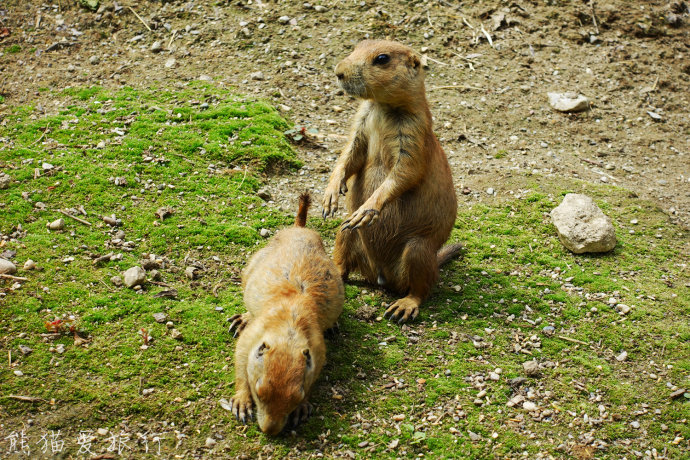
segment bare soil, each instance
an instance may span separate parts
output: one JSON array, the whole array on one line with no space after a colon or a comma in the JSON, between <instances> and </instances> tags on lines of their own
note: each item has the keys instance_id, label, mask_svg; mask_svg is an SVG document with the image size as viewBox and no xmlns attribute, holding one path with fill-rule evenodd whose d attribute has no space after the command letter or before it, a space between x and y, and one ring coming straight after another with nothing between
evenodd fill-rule
<instances>
[{"instance_id":1,"label":"bare soil","mask_svg":"<svg viewBox=\"0 0 690 460\"><path fill-rule=\"evenodd\" d=\"M389 38L405 42L428 56L427 89L437 132L452 165L458 195L468 202L512 196L529 175L569 176L621 186L642 197L656 200L672 220L687 225L690 220L690 127L688 104L690 84L690 36L688 6L681 2L654 1L641 3L624 1L590 2L563 1L506 3L495 1L447 2L337 1L315 7L303 2L250 0L226 2L176 1L124 3L102 1L96 13L66 1L49 3L10 0L0 7L0 50L0 93L5 99L1 111L20 104L32 104L46 112L56 112L60 104L49 91L71 86L138 87L172 87L200 77L270 101L297 125L315 128L320 132L298 148L305 167L294 176L273 178L268 185L278 203L290 209L295 193L309 187L319 195L345 137L356 103L335 85L332 68L363 38ZM557 113L547 104L548 91L575 91L586 95L592 103L592 110L576 115ZM12 45L20 45L20 52L10 53ZM157 40L161 50L151 50Z\"/></svg>"}]
</instances>

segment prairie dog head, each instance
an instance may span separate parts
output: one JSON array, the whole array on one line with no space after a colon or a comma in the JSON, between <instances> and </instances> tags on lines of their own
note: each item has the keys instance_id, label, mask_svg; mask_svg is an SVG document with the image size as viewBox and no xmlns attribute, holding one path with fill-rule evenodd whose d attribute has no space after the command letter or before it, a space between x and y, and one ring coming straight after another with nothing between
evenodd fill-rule
<instances>
[{"instance_id":1,"label":"prairie dog head","mask_svg":"<svg viewBox=\"0 0 690 460\"><path fill-rule=\"evenodd\" d=\"M266 434L275 435L281 432L288 421L290 415L304 401L319 373L325 358L325 344L319 344L311 348L306 338L293 329L288 329L285 334L266 334L258 341L250 352L247 368L250 389L257 409L256 414L260 429Z\"/></svg>"},{"instance_id":2,"label":"prairie dog head","mask_svg":"<svg viewBox=\"0 0 690 460\"><path fill-rule=\"evenodd\" d=\"M424 93L424 74L419 55L410 48L397 42L382 40L366 40L359 43L351 54L336 65L335 72L341 87L349 94L356 97L393 105L410 103Z\"/></svg>"}]
</instances>

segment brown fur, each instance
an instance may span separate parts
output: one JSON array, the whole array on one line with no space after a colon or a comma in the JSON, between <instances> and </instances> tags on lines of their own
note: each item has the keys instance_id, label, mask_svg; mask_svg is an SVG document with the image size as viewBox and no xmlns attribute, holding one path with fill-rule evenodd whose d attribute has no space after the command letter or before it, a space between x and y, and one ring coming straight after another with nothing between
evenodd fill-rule
<instances>
[{"instance_id":1,"label":"brown fur","mask_svg":"<svg viewBox=\"0 0 690 460\"><path fill-rule=\"evenodd\" d=\"M256 404L257 420L262 431L271 435L279 433L291 417L294 423L307 418L311 410L307 397L326 360L326 351L323 332L334 325L343 308L344 298L343 284L336 267L326 254L320 237L315 231L304 228L309 204L308 193L300 196L300 206L294 227L284 229L278 232L267 245L252 257L243 273L244 300L248 313L235 316L237 327L241 332L235 352L235 394L231 401L232 413L244 422L252 415L252 403Z\"/></svg>"},{"instance_id":2,"label":"brown fur","mask_svg":"<svg viewBox=\"0 0 690 460\"><path fill-rule=\"evenodd\" d=\"M359 271L371 284L376 282L406 296L389 307L386 313L403 321L417 316L420 303L427 297L438 276L439 265L459 253L460 245L452 245L441 250L453 227L457 211L457 202L448 161L432 129L432 118L425 96L424 75L419 56L408 47L392 41L365 41L358 44L352 54L336 65L335 71L341 85L346 92L363 100L355 117L351 134L330 178L324 197L324 217L337 211L339 194L346 194L347 206L352 214L344 223L336 238L334 259L344 279L353 270ZM388 56L387 62L375 61L380 54Z\"/></svg>"}]
</instances>

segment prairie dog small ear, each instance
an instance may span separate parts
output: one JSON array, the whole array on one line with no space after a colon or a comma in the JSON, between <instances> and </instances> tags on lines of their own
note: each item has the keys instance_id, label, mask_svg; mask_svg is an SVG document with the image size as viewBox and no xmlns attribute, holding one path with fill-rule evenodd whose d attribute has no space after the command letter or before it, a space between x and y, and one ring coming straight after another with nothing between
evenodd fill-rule
<instances>
[{"instance_id":1,"label":"prairie dog small ear","mask_svg":"<svg viewBox=\"0 0 690 460\"><path fill-rule=\"evenodd\" d=\"M411 53L409 57L409 63L411 67L418 70L421 64L421 58L415 53Z\"/></svg>"}]
</instances>

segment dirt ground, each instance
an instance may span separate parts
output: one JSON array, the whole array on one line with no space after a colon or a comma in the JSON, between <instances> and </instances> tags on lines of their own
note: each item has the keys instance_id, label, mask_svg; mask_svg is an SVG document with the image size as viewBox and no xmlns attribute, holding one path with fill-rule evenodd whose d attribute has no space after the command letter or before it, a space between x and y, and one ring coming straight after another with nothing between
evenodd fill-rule
<instances>
[{"instance_id":1,"label":"dirt ground","mask_svg":"<svg viewBox=\"0 0 690 460\"><path fill-rule=\"evenodd\" d=\"M320 196L357 104L336 86L332 68L363 38L389 38L403 41L428 56L427 89L437 133L452 165L458 194L465 202L506 198L520 191L515 179L535 175L568 176L625 187L641 197L655 199L672 220L687 225L690 220L690 123L688 108L690 90L690 17L686 3L610 1L591 2L557 1L488 2L414 1L408 2L338 1L312 5L300 2L251 0L224 2L184 1L101 3L96 13L67 1L48 2L9 0L0 7L0 93L5 99L0 112L19 104L34 104L50 114L61 107L45 89L60 90L69 86L140 87L175 86L194 79L206 79L273 102L294 124L319 130L313 141L298 148L305 167L293 177L277 177L268 184L278 204L290 209L295 193L308 187ZM548 91L577 91L590 98L592 110L574 115L555 112L547 102Z\"/></svg>"}]
</instances>

